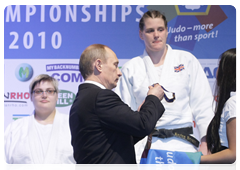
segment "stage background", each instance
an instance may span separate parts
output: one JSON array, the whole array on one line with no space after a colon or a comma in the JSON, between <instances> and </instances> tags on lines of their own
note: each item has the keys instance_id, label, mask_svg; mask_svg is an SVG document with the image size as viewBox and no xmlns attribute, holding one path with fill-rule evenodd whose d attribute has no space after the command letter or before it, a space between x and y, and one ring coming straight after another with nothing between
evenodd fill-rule
<instances>
[{"instance_id":1,"label":"stage background","mask_svg":"<svg viewBox=\"0 0 240 170\"><path fill-rule=\"evenodd\" d=\"M33 110L33 106L30 97L28 87L33 77L45 73L58 79L60 92L57 107L58 111L68 114L72 103L75 97L78 87L83 81L81 74L78 69L79 58L83 50L88 46L92 44L99 43L109 46L116 54L120 61L120 67L128 60L143 53L144 45L138 34L138 23L143 13L151 9L156 9L162 12L166 15L168 22L168 36L167 43L171 45L173 49L179 49L188 51L195 55L199 60L213 90L215 81L218 59L221 53L231 48L236 48L236 10L233 6L227 5L194 5L120 5L73 5L69 6L55 5L41 5L17 6L14 5L5 7L4 14L4 130L9 123L19 118L32 114Z\"/></svg>"}]
</instances>

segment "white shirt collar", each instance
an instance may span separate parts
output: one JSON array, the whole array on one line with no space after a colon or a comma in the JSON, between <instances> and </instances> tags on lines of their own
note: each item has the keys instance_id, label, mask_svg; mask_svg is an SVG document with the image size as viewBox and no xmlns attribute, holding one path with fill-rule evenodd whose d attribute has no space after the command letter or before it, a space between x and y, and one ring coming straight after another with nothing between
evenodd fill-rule
<instances>
[{"instance_id":1,"label":"white shirt collar","mask_svg":"<svg viewBox=\"0 0 240 170\"><path fill-rule=\"evenodd\" d=\"M236 92L232 92L234 91L230 92L230 95L231 97L236 95Z\"/></svg>"},{"instance_id":2,"label":"white shirt collar","mask_svg":"<svg viewBox=\"0 0 240 170\"><path fill-rule=\"evenodd\" d=\"M87 80L83 83L88 83L93 84L101 88L102 89L106 89L103 85L97 82L89 80Z\"/></svg>"}]
</instances>

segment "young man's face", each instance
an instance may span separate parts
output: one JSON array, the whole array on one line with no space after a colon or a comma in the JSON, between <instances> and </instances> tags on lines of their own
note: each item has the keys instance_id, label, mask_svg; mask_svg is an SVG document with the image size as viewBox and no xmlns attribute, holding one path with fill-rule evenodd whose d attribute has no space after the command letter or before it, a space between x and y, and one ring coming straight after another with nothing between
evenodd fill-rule
<instances>
[{"instance_id":1,"label":"young man's face","mask_svg":"<svg viewBox=\"0 0 240 170\"><path fill-rule=\"evenodd\" d=\"M159 51L164 50L164 49L166 46L166 42L168 34L167 28L165 27L164 20L161 18L148 18L144 20L144 27L142 32L140 29L139 34L140 38L144 41L147 53L148 52Z\"/></svg>"}]
</instances>

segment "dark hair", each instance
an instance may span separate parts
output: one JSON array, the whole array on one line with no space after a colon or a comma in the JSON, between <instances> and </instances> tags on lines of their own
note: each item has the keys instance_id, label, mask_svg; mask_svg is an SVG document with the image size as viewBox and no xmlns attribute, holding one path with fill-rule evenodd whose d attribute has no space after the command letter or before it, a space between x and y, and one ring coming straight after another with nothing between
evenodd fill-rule
<instances>
[{"instance_id":1,"label":"dark hair","mask_svg":"<svg viewBox=\"0 0 240 170\"><path fill-rule=\"evenodd\" d=\"M215 92L216 98L216 102L215 113L214 117L210 123L208 128L207 131L207 143L208 149L211 153L215 153L221 151L221 146L219 134L219 130L222 111L225 103L230 97L230 92L232 91L236 91L236 48L232 48L234 49L230 49L223 53L220 57L220 61L218 69L216 81L217 81Z\"/></svg>"},{"instance_id":2,"label":"dark hair","mask_svg":"<svg viewBox=\"0 0 240 170\"><path fill-rule=\"evenodd\" d=\"M101 62L106 62L107 58L106 53L106 48L110 48L108 46L100 44L94 44L89 46L83 51L83 52L80 57L79 66L79 71L80 71L82 75L85 80L92 74L93 74L93 63L96 59L100 59L103 61Z\"/></svg>"},{"instance_id":3,"label":"dark hair","mask_svg":"<svg viewBox=\"0 0 240 170\"><path fill-rule=\"evenodd\" d=\"M152 10L145 12L140 20L139 24L139 28L142 32L144 28L145 23L144 25L144 23L145 19L150 18L162 18L164 21L165 28L167 28L167 21L165 16L160 12L156 10Z\"/></svg>"}]
</instances>

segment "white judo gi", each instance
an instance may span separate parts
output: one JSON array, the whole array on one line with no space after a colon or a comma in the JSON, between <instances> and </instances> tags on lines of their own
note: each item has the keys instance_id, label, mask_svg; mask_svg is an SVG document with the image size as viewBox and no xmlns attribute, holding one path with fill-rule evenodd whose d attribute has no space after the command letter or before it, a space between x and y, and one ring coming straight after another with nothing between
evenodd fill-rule
<instances>
[{"instance_id":1,"label":"white judo gi","mask_svg":"<svg viewBox=\"0 0 240 170\"><path fill-rule=\"evenodd\" d=\"M71 164L75 163L73 156L73 149L71 143L71 137L69 125L69 116L65 114L56 111L54 121L52 125L52 129L50 133L50 137L49 141L46 145L47 147L45 155L43 147L45 139L42 138L38 129L37 124L38 123L35 119L33 114L30 116L19 119L11 123L6 129L4 138L5 142L5 158L7 163L12 164Z\"/></svg>"},{"instance_id":2,"label":"white judo gi","mask_svg":"<svg viewBox=\"0 0 240 170\"><path fill-rule=\"evenodd\" d=\"M213 117L213 112L212 108L213 96L208 80L198 60L191 53L180 50L173 50L168 44L167 47L168 48L161 74L160 79L156 68L145 50L144 51L143 55L136 57L125 63L121 70L122 74L115 91L125 103L129 105L133 110L137 110L144 100L148 91L148 86L157 83L161 84L167 91L175 93L175 101L169 104L163 97L162 103L165 107L165 111L163 115L156 124L156 129L174 129L192 126L193 119L195 120L199 133L200 139L206 135L206 131L209 124ZM162 139L153 136L151 149L158 149L176 151L194 152L198 149L187 141L176 137L173 137ZM138 164L139 162L147 140L147 137L146 137L135 145L136 157Z\"/></svg>"}]
</instances>

